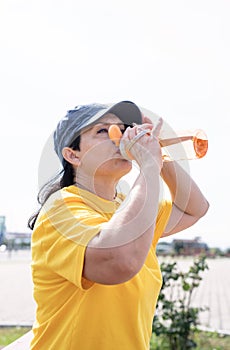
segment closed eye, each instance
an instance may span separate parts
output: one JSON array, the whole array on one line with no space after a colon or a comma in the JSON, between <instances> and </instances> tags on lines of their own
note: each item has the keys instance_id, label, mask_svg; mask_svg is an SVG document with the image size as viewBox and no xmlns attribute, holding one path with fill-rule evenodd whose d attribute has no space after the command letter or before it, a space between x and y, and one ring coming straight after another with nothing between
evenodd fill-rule
<instances>
[{"instance_id":1,"label":"closed eye","mask_svg":"<svg viewBox=\"0 0 230 350\"><path fill-rule=\"evenodd\" d=\"M108 132L109 127L108 128L104 127L101 128L97 130L97 134L105 133L109 133ZM128 126L129 125L121 124L120 125L118 124L120 127L120 129L122 133L123 134ZM111 124L108 125L110 126Z\"/></svg>"},{"instance_id":2,"label":"closed eye","mask_svg":"<svg viewBox=\"0 0 230 350\"><path fill-rule=\"evenodd\" d=\"M102 128L97 131L98 134L103 133L108 133L108 129L104 128Z\"/></svg>"}]
</instances>

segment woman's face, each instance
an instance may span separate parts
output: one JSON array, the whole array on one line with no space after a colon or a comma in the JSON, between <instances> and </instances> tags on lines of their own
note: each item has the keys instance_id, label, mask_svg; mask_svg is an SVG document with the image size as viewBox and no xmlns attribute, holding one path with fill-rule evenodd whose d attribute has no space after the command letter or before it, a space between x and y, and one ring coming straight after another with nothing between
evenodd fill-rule
<instances>
[{"instance_id":1,"label":"woman's face","mask_svg":"<svg viewBox=\"0 0 230 350\"><path fill-rule=\"evenodd\" d=\"M119 149L110 139L108 135L108 129L111 124L119 124L121 131L125 131L125 126L118 117L112 114L108 114L101 118L93 127L86 131L81 133L80 151L78 151L78 155L80 162L79 166L77 170L83 171L85 175L97 177L110 176L119 179L130 171L132 167L132 163L122 157Z\"/></svg>"}]
</instances>

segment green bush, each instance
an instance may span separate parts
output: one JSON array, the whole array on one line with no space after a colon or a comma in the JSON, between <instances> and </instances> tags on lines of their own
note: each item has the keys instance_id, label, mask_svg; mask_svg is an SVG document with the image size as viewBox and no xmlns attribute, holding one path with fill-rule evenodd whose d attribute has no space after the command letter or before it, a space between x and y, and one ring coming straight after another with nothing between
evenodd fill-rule
<instances>
[{"instance_id":1,"label":"green bush","mask_svg":"<svg viewBox=\"0 0 230 350\"><path fill-rule=\"evenodd\" d=\"M229 349L230 340L230 336L218 334L214 332L202 332L198 331L194 333L194 338L197 344L197 350L225 350ZM153 350L171 350L170 345L167 339L164 335L158 336L154 334L152 334L151 342L150 345L150 349Z\"/></svg>"},{"instance_id":2,"label":"green bush","mask_svg":"<svg viewBox=\"0 0 230 350\"><path fill-rule=\"evenodd\" d=\"M204 257L200 257L194 261L187 272L178 271L177 263L162 263L161 267L163 282L157 305L156 314L153 321L152 330L157 337L164 336L159 338L160 343L154 349L186 350L197 347L193 334L197 325L199 312L205 309L191 306L191 299L194 289L198 287L202 278L199 274L209 268Z\"/></svg>"}]
</instances>

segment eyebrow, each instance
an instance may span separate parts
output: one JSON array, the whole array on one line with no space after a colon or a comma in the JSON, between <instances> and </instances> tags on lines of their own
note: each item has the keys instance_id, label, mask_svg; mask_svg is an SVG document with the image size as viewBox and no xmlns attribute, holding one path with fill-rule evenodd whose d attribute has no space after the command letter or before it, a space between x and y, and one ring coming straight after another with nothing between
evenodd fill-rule
<instances>
[{"instance_id":1,"label":"eyebrow","mask_svg":"<svg viewBox=\"0 0 230 350\"><path fill-rule=\"evenodd\" d=\"M113 125L114 124L123 126L126 125L122 122L99 122L94 125Z\"/></svg>"}]
</instances>

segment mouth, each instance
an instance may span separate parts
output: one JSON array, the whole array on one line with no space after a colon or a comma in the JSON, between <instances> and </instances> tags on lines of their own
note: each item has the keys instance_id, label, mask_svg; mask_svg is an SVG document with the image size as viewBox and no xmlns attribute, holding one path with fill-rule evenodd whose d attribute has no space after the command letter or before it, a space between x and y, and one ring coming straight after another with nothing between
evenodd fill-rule
<instances>
[{"instance_id":1,"label":"mouth","mask_svg":"<svg viewBox=\"0 0 230 350\"><path fill-rule=\"evenodd\" d=\"M115 158L118 158L122 160L128 160L124 158L121 153L119 149L115 154Z\"/></svg>"},{"instance_id":2,"label":"mouth","mask_svg":"<svg viewBox=\"0 0 230 350\"><path fill-rule=\"evenodd\" d=\"M119 149L114 155L114 158L119 160L127 162L131 162L131 161L123 157Z\"/></svg>"}]
</instances>

